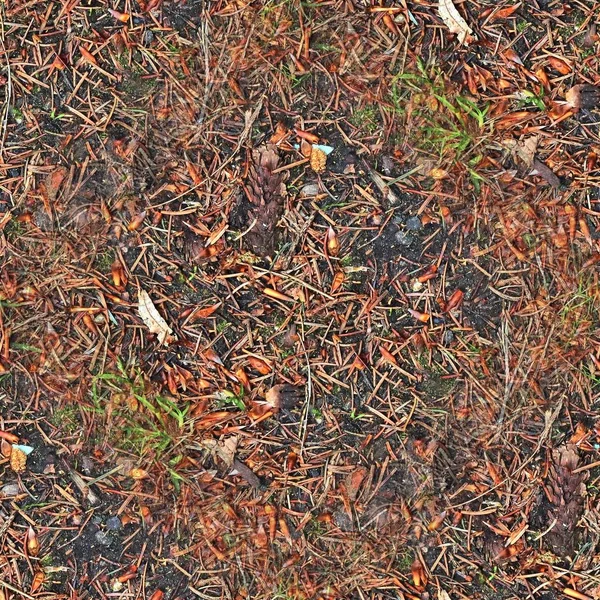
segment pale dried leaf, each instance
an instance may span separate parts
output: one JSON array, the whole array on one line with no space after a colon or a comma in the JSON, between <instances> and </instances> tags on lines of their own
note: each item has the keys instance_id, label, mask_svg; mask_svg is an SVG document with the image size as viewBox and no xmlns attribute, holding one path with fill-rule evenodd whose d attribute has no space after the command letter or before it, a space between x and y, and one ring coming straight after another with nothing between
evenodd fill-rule
<instances>
[{"instance_id":1,"label":"pale dried leaf","mask_svg":"<svg viewBox=\"0 0 600 600\"><path fill-rule=\"evenodd\" d=\"M219 441L210 439L202 441L202 445L218 456L229 467L233 466L238 443L238 436L234 435Z\"/></svg>"},{"instance_id":2,"label":"pale dried leaf","mask_svg":"<svg viewBox=\"0 0 600 600\"><path fill-rule=\"evenodd\" d=\"M157 333L159 344L168 344L173 332L156 308L154 304L146 291L140 289L138 295L138 313L144 323L148 328L151 333Z\"/></svg>"},{"instance_id":3,"label":"pale dried leaf","mask_svg":"<svg viewBox=\"0 0 600 600\"><path fill-rule=\"evenodd\" d=\"M517 156L527 167L532 168L539 140L539 135L534 135L519 141L512 139L503 140L503 145Z\"/></svg>"},{"instance_id":4,"label":"pale dried leaf","mask_svg":"<svg viewBox=\"0 0 600 600\"><path fill-rule=\"evenodd\" d=\"M466 40L468 36L472 35L472 30L458 11L455 6L452 0L439 0L438 9L438 13L441 19L451 32L457 34L460 43L467 43Z\"/></svg>"}]
</instances>

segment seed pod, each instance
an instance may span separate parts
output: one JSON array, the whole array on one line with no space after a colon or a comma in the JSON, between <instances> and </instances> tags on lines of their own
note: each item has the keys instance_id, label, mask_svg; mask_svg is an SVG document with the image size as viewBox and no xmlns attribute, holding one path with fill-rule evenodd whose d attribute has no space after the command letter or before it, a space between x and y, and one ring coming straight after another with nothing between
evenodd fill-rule
<instances>
[{"instance_id":1,"label":"seed pod","mask_svg":"<svg viewBox=\"0 0 600 600\"><path fill-rule=\"evenodd\" d=\"M327 160L327 155L320 149L313 146L310 158L310 165L313 170L317 173L321 173L325 171L326 164Z\"/></svg>"},{"instance_id":2,"label":"seed pod","mask_svg":"<svg viewBox=\"0 0 600 600\"><path fill-rule=\"evenodd\" d=\"M28 529L26 539L26 549L29 556L35 557L39 554L40 546L38 538L36 533L31 525Z\"/></svg>"},{"instance_id":3,"label":"seed pod","mask_svg":"<svg viewBox=\"0 0 600 600\"><path fill-rule=\"evenodd\" d=\"M22 473L26 470L27 455L21 450L17 446L13 445L10 457L10 465L13 470L17 473Z\"/></svg>"},{"instance_id":4,"label":"seed pod","mask_svg":"<svg viewBox=\"0 0 600 600\"><path fill-rule=\"evenodd\" d=\"M335 257L338 255L340 247L339 240L336 233L334 229L330 226L328 229L326 237L326 250L329 255Z\"/></svg>"}]
</instances>

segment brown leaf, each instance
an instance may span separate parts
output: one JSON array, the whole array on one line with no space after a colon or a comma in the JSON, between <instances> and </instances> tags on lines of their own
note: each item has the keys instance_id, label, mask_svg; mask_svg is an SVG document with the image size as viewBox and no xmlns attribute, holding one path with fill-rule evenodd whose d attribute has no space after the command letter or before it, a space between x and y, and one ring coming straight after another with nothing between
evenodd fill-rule
<instances>
[{"instance_id":1,"label":"brown leaf","mask_svg":"<svg viewBox=\"0 0 600 600\"><path fill-rule=\"evenodd\" d=\"M382 346L380 348L381 355L385 362L392 364L396 366L398 365L397 361L393 354L391 353L386 349Z\"/></svg>"},{"instance_id":2,"label":"brown leaf","mask_svg":"<svg viewBox=\"0 0 600 600\"><path fill-rule=\"evenodd\" d=\"M232 464L233 468L233 474L237 473L248 483L255 489L260 489L261 483L259 477L244 463L238 459L234 459Z\"/></svg>"},{"instance_id":3,"label":"brown leaf","mask_svg":"<svg viewBox=\"0 0 600 600\"><path fill-rule=\"evenodd\" d=\"M506 7L495 12L490 20L493 21L501 19L505 19L513 15L513 14L521 5L521 3L518 3L511 6Z\"/></svg>"},{"instance_id":4,"label":"brown leaf","mask_svg":"<svg viewBox=\"0 0 600 600\"><path fill-rule=\"evenodd\" d=\"M595 22L591 21L589 26L584 37L583 44L584 48L591 48L595 45L599 38L596 32L597 26Z\"/></svg>"},{"instance_id":5,"label":"brown leaf","mask_svg":"<svg viewBox=\"0 0 600 600\"><path fill-rule=\"evenodd\" d=\"M411 566L411 572L413 580L414 585L419 591L423 591L427 587L428 578L424 568L422 564L419 559L415 559Z\"/></svg>"},{"instance_id":6,"label":"brown leaf","mask_svg":"<svg viewBox=\"0 0 600 600\"><path fill-rule=\"evenodd\" d=\"M270 365L265 361L259 358L252 356L248 357L248 362L253 369L257 371L262 375L266 375L270 373L272 369Z\"/></svg>"},{"instance_id":7,"label":"brown leaf","mask_svg":"<svg viewBox=\"0 0 600 600\"><path fill-rule=\"evenodd\" d=\"M336 272L331 285L331 293L335 293L342 285L343 284L345 279L345 275L343 271L342 272L341 270Z\"/></svg>"},{"instance_id":8,"label":"brown leaf","mask_svg":"<svg viewBox=\"0 0 600 600\"><path fill-rule=\"evenodd\" d=\"M458 288L451 296L446 304L445 311L449 312L455 309L462 303L464 296L464 292Z\"/></svg>"},{"instance_id":9,"label":"brown leaf","mask_svg":"<svg viewBox=\"0 0 600 600\"><path fill-rule=\"evenodd\" d=\"M119 21L123 23L127 23L130 19L130 15L127 13L122 13L118 11L109 8L108 11L111 16Z\"/></svg>"},{"instance_id":10,"label":"brown leaf","mask_svg":"<svg viewBox=\"0 0 600 600\"><path fill-rule=\"evenodd\" d=\"M357 499L360 489L361 485L367 475L368 471L365 467L360 466L353 471L349 474L346 480L346 491L349 499L353 501Z\"/></svg>"},{"instance_id":11,"label":"brown leaf","mask_svg":"<svg viewBox=\"0 0 600 600\"><path fill-rule=\"evenodd\" d=\"M544 163L536 158L533 162L533 174L539 174L549 184L553 187L556 188L560 187L560 180L558 176Z\"/></svg>"},{"instance_id":12,"label":"brown leaf","mask_svg":"<svg viewBox=\"0 0 600 600\"><path fill-rule=\"evenodd\" d=\"M294 408L298 403L304 399L305 395L301 389L295 386L288 384L278 384L268 390L265 396L265 400L270 407L276 412L283 408L288 409Z\"/></svg>"},{"instance_id":13,"label":"brown leaf","mask_svg":"<svg viewBox=\"0 0 600 600\"><path fill-rule=\"evenodd\" d=\"M204 319L210 317L221 305L220 301L219 303L203 308L199 308L194 311L190 317L191 320Z\"/></svg>"},{"instance_id":14,"label":"brown leaf","mask_svg":"<svg viewBox=\"0 0 600 600\"><path fill-rule=\"evenodd\" d=\"M86 61L92 64L97 66L98 64L96 59L89 51L82 47L81 46L80 51L82 56L85 60Z\"/></svg>"},{"instance_id":15,"label":"brown leaf","mask_svg":"<svg viewBox=\"0 0 600 600\"><path fill-rule=\"evenodd\" d=\"M51 203L55 201L58 195L61 185L65 179L67 174L67 168L60 166L50 173L46 179L46 191L48 199Z\"/></svg>"},{"instance_id":16,"label":"brown leaf","mask_svg":"<svg viewBox=\"0 0 600 600\"><path fill-rule=\"evenodd\" d=\"M203 446L209 449L214 453L218 455L221 460L229 467L233 465L239 438L237 435L232 435L220 441L209 439L202 442Z\"/></svg>"},{"instance_id":17,"label":"brown leaf","mask_svg":"<svg viewBox=\"0 0 600 600\"><path fill-rule=\"evenodd\" d=\"M265 295L278 300L285 302L293 302L295 301L293 297L289 296L278 291L274 289L266 287L263 291Z\"/></svg>"},{"instance_id":18,"label":"brown leaf","mask_svg":"<svg viewBox=\"0 0 600 600\"><path fill-rule=\"evenodd\" d=\"M566 94L565 97L567 104L577 112L582 109L591 109L596 108L600 101L600 91L596 86L589 84L578 84L569 89Z\"/></svg>"},{"instance_id":19,"label":"brown leaf","mask_svg":"<svg viewBox=\"0 0 600 600\"><path fill-rule=\"evenodd\" d=\"M570 65L565 61L559 58L552 56L548 57L548 61L552 68L561 74L566 75L570 73L572 69Z\"/></svg>"},{"instance_id":20,"label":"brown leaf","mask_svg":"<svg viewBox=\"0 0 600 600\"><path fill-rule=\"evenodd\" d=\"M428 313L422 313L418 311L412 309L408 309L408 312L416 319L424 323L425 323L429 322L430 316Z\"/></svg>"}]
</instances>

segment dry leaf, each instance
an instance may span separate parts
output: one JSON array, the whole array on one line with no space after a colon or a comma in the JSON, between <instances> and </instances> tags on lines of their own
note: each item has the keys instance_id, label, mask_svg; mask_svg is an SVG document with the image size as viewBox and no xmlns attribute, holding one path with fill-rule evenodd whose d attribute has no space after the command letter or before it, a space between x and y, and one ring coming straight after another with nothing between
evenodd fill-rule
<instances>
[{"instance_id":1,"label":"dry leaf","mask_svg":"<svg viewBox=\"0 0 600 600\"><path fill-rule=\"evenodd\" d=\"M565 97L567 104L576 111L582 109L591 109L596 108L600 101L600 91L596 86L588 84L578 84L568 90Z\"/></svg>"},{"instance_id":2,"label":"dry leaf","mask_svg":"<svg viewBox=\"0 0 600 600\"><path fill-rule=\"evenodd\" d=\"M533 169L532 174L537 174L541 176L549 184L553 187L556 188L560 187L560 180L558 176L544 163L538 159L534 159L533 164Z\"/></svg>"},{"instance_id":3,"label":"dry leaf","mask_svg":"<svg viewBox=\"0 0 600 600\"><path fill-rule=\"evenodd\" d=\"M139 480L146 479L149 475L147 471L141 468L134 468L130 470L129 475L132 479L137 480Z\"/></svg>"},{"instance_id":4,"label":"dry leaf","mask_svg":"<svg viewBox=\"0 0 600 600\"><path fill-rule=\"evenodd\" d=\"M42 571L37 571L32 581L30 591L32 593L34 593L40 589L45 580L45 573Z\"/></svg>"},{"instance_id":5,"label":"dry leaf","mask_svg":"<svg viewBox=\"0 0 600 600\"><path fill-rule=\"evenodd\" d=\"M292 409L303 399L305 395L304 391L297 387L289 384L278 384L268 390L265 396L265 400L268 406L272 408L274 412L278 412L281 408L288 409Z\"/></svg>"},{"instance_id":6,"label":"dry leaf","mask_svg":"<svg viewBox=\"0 0 600 600\"><path fill-rule=\"evenodd\" d=\"M460 43L466 43L467 36L472 35L472 30L457 10L452 0L439 0L438 9L438 13L441 19L451 32L457 34Z\"/></svg>"},{"instance_id":7,"label":"dry leaf","mask_svg":"<svg viewBox=\"0 0 600 600\"><path fill-rule=\"evenodd\" d=\"M514 140L506 140L502 143L517 155L527 167L532 168L539 140L539 135L534 135L520 141Z\"/></svg>"},{"instance_id":8,"label":"dry leaf","mask_svg":"<svg viewBox=\"0 0 600 600\"><path fill-rule=\"evenodd\" d=\"M232 435L222 441L218 441L213 439L203 440L202 445L218 455L229 468L233 465L239 439L237 435Z\"/></svg>"},{"instance_id":9,"label":"dry leaf","mask_svg":"<svg viewBox=\"0 0 600 600\"><path fill-rule=\"evenodd\" d=\"M173 332L156 308L146 291L140 289L138 295L138 314L151 332L157 334L158 338L160 344L168 344Z\"/></svg>"}]
</instances>

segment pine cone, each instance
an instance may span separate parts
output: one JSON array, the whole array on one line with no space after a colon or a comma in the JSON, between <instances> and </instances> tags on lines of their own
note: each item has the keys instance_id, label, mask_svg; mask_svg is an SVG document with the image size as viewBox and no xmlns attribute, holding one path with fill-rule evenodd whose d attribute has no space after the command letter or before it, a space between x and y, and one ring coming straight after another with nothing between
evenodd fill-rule
<instances>
[{"instance_id":1,"label":"pine cone","mask_svg":"<svg viewBox=\"0 0 600 600\"><path fill-rule=\"evenodd\" d=\"M274 253L277 240L277 232L276 225L283 211L283 195L285 191L282 173L274 173L279 163L279 158L275 145L269 144L253 151L252 155L253 163L250 167L248 175L247 195L251 206L248 211L246 222L247 227L254 223L251 230L245 237L246 243L255 254L262 256L268 256Z\"/></svg>"},{"instance_id":2,"label":"pine cone","mask_svg":"<svg viewBox=\"0 0 600 600\"><path fill-rule=\"evenodd\" d=\"M583 481L583 474L572 472L577 468L579 461L577 451L574 445L567 445L553 451L553 463L549 475L549 484L548 489L552 505L548 513L548 524L556 520L555 524L545 537L546 541L555 554L562 556L572 555L577 546L578 537L576 527L583 511L583 500L581 490L581 485Z\"/></svg>"}]
</instances>

